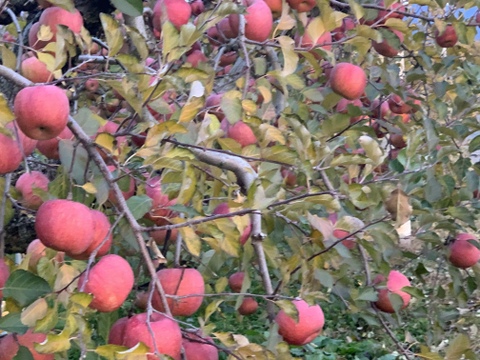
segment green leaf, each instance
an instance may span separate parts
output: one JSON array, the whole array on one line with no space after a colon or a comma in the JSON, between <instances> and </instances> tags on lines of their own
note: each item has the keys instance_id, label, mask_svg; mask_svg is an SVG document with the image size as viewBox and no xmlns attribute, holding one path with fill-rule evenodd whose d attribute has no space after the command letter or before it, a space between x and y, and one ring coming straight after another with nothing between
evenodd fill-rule
<instances>
[{"instance_id":1,"label":"green leaf","mask_svg":"<svg viewBox=\"0 0 480 360\"><path fill-rule=\"evenodd\" d=\"M143 4L142 0L111 0L112 4L120 11L125 14L134 17L141 16L143 11Z\"/></svg>"},{"instance_id":2,"label":"green leaf","mask_svg":"<svg viewBox=\"0 0 480 360\"><path fill-rule=\"evenodd\" d=\"M21 346L20 346L15 356L12 360L35 360L32 355L30 351L27 347Z\"/></svg>"},{"instance_id":3,"label":"green leaf","mask_svg":"<svg viewBox=\"0 0 480 360\"><path fill-rule=\"evenodd\" d=\"M132 214L137 220L141 218L151 209L152 205L152 199L146 195L137 195L139 196L134 196L127 200L127 205Z\"/></svg>"},{"instance_id":4,"label":"green leaf","mask_svg":"<svg viewBox=\"0 0 480 360\"><path fill-rule=\"evenodd\" d=\"M5 285L3 292L4 297L8 298L9 297L15 300L23 307L28 305L39 298L53 291L52 290L49 284L42 278L24 270L17 270L11 273Z\"/></svg>"},{"instance_id":5,"label":"green leaf","mask_svg":"<svg viewBox=\"0 0 480 360\"><path fill-rule=\"evenodd\" d=\"M238 91L234 90L230 90L224 94L221 100L221 108L230 124L233 124L242 119L242 106L241 102L242 94Z\"/></svg>"},{"instance_id":6,"label":"green leaf","mask_svg":"<svg viewBox=\"0 0 480 360\"><path fill-rule=\"evenodd\" d=\"M282 71L282 76L286 77L287 76L294 73L296 71L299 59L298 54L294 50L294 41L291 37L285 36L281 36L276 39L279 41L282 50L284 65Z\"/></svg>"},{"instance_id":7,"label":"green leaf","mask_svg":"<svg viewBox=\"0 0 480 360\"><path fill-rule=\"evenodd\" d=\"M115 56L123 46L123 35L121 31L120 27L117 21L112 17L101 12L100 17L101 21L109 48L108 56L111 57Z\"/></svg>"},{"instance_id":8,"label":"green leaf","mask_svg":"<svg viewBox=\"0 0 480 360\"><path fill-rule=\"evenodd\" d=\"M10 313L0 318L0 330L14 333L23 334L28 330L28 326L24 325L21 321L21 313Z\"/></svg>"},{"instance_id":9,"label":"green leaf","mask_svg":"<svg viewBox=\"0 0 480 360\"><path fill-rule=\"evenodd\" d=\"M352 11L354 15L357 20L363 18L363 17L365 14L364 8L354 0L348 0L348 2Z\"/></svg>"},{"instance_id":10,"label":"green leaf","mask_svg":"<svg viewBox=\"0 0 480 360\"><path fill-rule=\"evenodd\" d=\"M373 302L374 301L378 300L378 295L377 291L373 288L371 287L366 288L362 289L356 298L356 300L371 301Z\"/></svg>"},{"instance_id":11,"label":"green leaf","mask_svg":"<svg viewBox=\"0 0 480 360\"><path fill-rule=\"evenodd\" d=\"M88 136L92 136L96 134L101 124L105 122L101 117L93 113L89 108L84 107L79 109L78 113L73 116L76 121L85 132Z\"/></svg>"},{"instance_id":12,"label":"green leaf","mask_svg":"<svg viewBox=\"0 0 480 360\"><path fill-rule=\"evenodd\" d=\"M467 335L463 334L459 334L450 344L446 350L445 359L446 360L456 360L462 358L462 354L463 356L467 351L472 349L471 348L470 341Z\"/></svg>"},{"instance_id":13,"label":"green leaf","mask_svg":"<svg viewBox=\"0 0 480 360\"><path fill-rule=\"evenodd\" d=\"M55 6L61 7L62 8L71 12L74 12L75 9L75 5L73 0L49 0L48 2Z\"/></svg>"}]
</instances>

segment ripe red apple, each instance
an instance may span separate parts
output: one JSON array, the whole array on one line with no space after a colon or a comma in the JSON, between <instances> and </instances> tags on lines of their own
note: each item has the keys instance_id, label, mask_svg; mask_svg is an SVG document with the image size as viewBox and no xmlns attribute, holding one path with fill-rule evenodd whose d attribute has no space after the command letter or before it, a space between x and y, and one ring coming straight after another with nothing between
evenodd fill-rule
<instances>
[{"instance_id":1,"label":"ripe red apple","mask_svg":"<svg viewBox=\"0 0 480 360\"><path fill-rule=\"evenodd\" d=\"M245 37L250 40L260 42L266 41L270 36L273 26L273 18L271 10L264 0L242 0L242 3L247 6L245 15ZM230 26L235 33L238 33L239 29L239 14L232 14L229 16Z\"/></svg>"},{"instance_id":2,"label":"ripe red apple","mask_svg":"<svg viewBox=\"0 0 480 360\"><path fill-rule=\"evenodd\" d=\"M218 349L213 345L208 344L214 342L210 337L205 337L195 333L188 332L184 334L184 337L182 341L182 345L184 349L185 353L185 358L188 360L218 360Z\"/></svg>"},{"instance_id":3,"label":"ripe red apple","mask_svg":"<svg viewBox=\"0 0 480 360\"><path fill-rule=\"evenodd\" d=\"M343 98L341 99L340 99L336 106L336 110L338 113L347 114L348 112L348 107L349 105L360 108L364 105L363 104L360 99L350 100ZM363 119L365 117L361 115L359 116L355 116L350 118L350 123L354 123Z\"/></svg>"},{"instance_id":4,"label":"ripe red apple","mask_svg":"<svg viewBox=\"0 0 480 360\"><path fill-rule=\"evenodd\" d=\"M280 17L282 12L283 5L281 0L264 0L265 2L269 7L272 13L273 17L275 19Z\"/></svg>"},{"instance_id":5,"label":"ripe red apple","mask_svg":"<svg viewBox=\"0 0 480 360\"><path fill-rule=\"evenodd\" d=\"M387 39L383 39L383 41L379 43L375 41L371 42L373 47L380 55L391 58L397 55L398 55L399 49L393 46L389 43ZM391 30L399 40L401 44L402 42L403 44L404 37L403 33L397 30Z\"/></svg>"},{"instance_id":6,"label":"ripe red apple","mask_svg":"<svg viewBox=\"0 0 480 360\"><path fill-rule=\"evenodd\" d=\"M449 260L453 266L464 269L472 266L476 264L480 259L480 250L474 245L469 242L469 240L474 240L478 244L477 238L473 234L463 233L459 233L453 243L449 244Z\"/></svg>"},{"instance_id":7,"label":"ripe red apple","mask_svg":"<svg viewBox=\"0 0 480 360\"><path fill-rule=\"evenodd\" d=\"M124 303L132 289L134 284L134 273L129 263L123 258L115 254L111 254L103 257L89 270L88 279L84 288L84 292L93 294L93 299L89 306L101 312L110 312L119 308ZM84 272L79 280L78 288L80 289L84 282L86 281Z\"/></svg>"},{"instance_id":8,"label":"ripe red apple","mask_svg":"<svg viewBox=\"0 0 480 360\"><path fill-rule=\"evenodd\" d=\"M38 141L34 139L32 139L26 136L18 126L15 126L15 122L13 121L8 123L5 127L12 132L17 141L17 143L21 143L23 150L24 155L26 156L31 155L37 146L38 145Z\"/></svg>"},{"instance_id":9,"label":"ripe red apple","mask_svg":"<svg viewBox=\"0 0 480 360\"><path fill-rule=\"evenodd\" d=\"M392 112L396 114L408 114L416 112L421 104L420 100L412 98L413 97L407 96L407 100L403 100L401 96L397 94L392 94L388 100L389 107ZM416 106L409 105L411 104Z\"/></svg>"},{"instance_id":10,"label":"ripe red apple","mask_svg":"<svg viewBox=\"0 0 480 360\"><path fill-rule=\"evenodd\" d=\"M447 25L444 31L440 34L440 33L437 28L434 35L437 43L440 47L447 48L454 47L458 40L458 37L455 28L450 24L448 25Z\"/></svg>"},{"instance_id":11,"label":"ripe red apple","mask_svg":"<svg viewBox=\"0 0 480 360\"><path fill-rule=\"evenodd\" d=\"M14 111L19 128L30 138L38 140L46 140L51 139L59 135L66 127L70 110L69 105L69 101L63 90L53 85L45 85L25 88L19 91L14 100Z\"/></svg>"},{"instance_id":12,"label":"ripe red apple","mask_svg":"<svg viewBox=\"0 0 480 360\"><path fill-rule=\"evenodd\" d=\"M168 230L156 230L151 232L150 233L150 237L155 241L157 245L164 245L167 238L167 236ZM175 243L178 236L178 229L174 229L170 231L169 241L170 245L171 243ZM159 226L167 225L172 224L166 219L159 219L156 224Z\"/></svg>"},{"instance_id":13,"label":"ripe red apple","mask_svg":"<svg viewBox=\"0 0 480 360\"><path fill-rule=\"evenodd\" d=\"M189 54L186 58L186 62L189 63L195 68L197 67L199 63L205 63L209 60L201 50L194 50L193 52Z\"/></svg>"},{"instance_id":14,"label":"ripe red apple","mask_svg":"<svg viewBox=\"0 0 480 360\"><path fill-rule=\"evenodd\" d=\"M30 28L28 35L28 42L29 46L36 50L37 50L41 49L44 45L46 43L42 42L39 42L38 39L37 34L39 30L40 26L39 22L34 22Z\"/></svg>"},{"instance_id":15,"label":"ripe red apple","mask_svg":"<svg viewBox=\"0 0 480 360\"><path fill-rule=\"evenodd\" d=\"M362 68L353 64L344 62L342 63L338 63L333 69L330 78L330 84L333 91L338 94L349 100L359 99L365 91L367 80L366 74Z\"/></svg>"},{"instance_id":16,"label":"ripe red apple","mask_svg":"<svg viewBox=\"0 0 480 360\"><path fill-rule=\"evenodd\" d=\"M100 211L91 209L93 219L94 233L92 241L88 248L82 253L77 255L68 253L66 254L73 258L81 260L87 260L95 249L107 238L106 242L101 246L96 255L97 258L106 255L110 250L113 240L113 234L110 230L111 226L110 222L105 214Z\"/></svg>"},{"instance_id":17,"label":"ripe red apple","mask_svg":"<svg viewBox=\"0 0 480 360\"><path fill-rule=\"evenodd\" d=\"M29 269L36 271L37 264L42 257L46 256L46 247L39 239L35 239L29 244L26 250L26 254L30 254L29 265ZM54 258L56 262L61 263L64 261L64 252L57 252L57 254Z\"/></svg>"},{"instance_id":18,"label":"ripe red apple","mask_svg":"<svg viewBox=\"0 0 480 360\"><path fill-rule=\"evenodd\" d=\"M288 344L295 345L304 345L314 340L320 333L324 325L324 315L320 305L313 305L311 306L303 300L294 300L293 302L298 312L298 318L297 320L287 315L282 309L276 316L275 320L279 327L278 332Z\"/></svg>"},{"instance_id":19,"label":"ripe red apple","mask_svg":"<svg viewBox=\"0 0 480 360\"><path fill-rule=\"evenodd\" d=\"M155 348L154 343L158 351L162 354L170 356L175 360L181 360L181 351L182 337L180 329L177 322L162 315L154 314L150 320L150 325L151 333L147 324L147 313L142 313L136 315L129 319L125 326L123 341L123 345L130 348L141 342L148 346L152 355L147 355L147 360L158 360L157 356L153 355Z\"/></svg>"},{"instance_id":20,"label":"ripe red apple","mask_svg":"<svg viewBox=\"0 0 480 360\"><path fill-rule=\"evenodd\" d=\"M243 282L244 281L245 273L243 272L237 272L230 275L230 276L228 280L229 287L231 288L233 292L237 292L238 293L241 291Z\"/></svg>"},{"instance_id":21,"label":"ripe red apple","mask_svg":"<svg viewBox=\"0 0 480 360\"><path fill-rule=\"evenodd\" d=\"M161 181L160 175L147 179L145 190L146 190L146 195L152 199L152 207L149 213L146 214L145 217L157 224L161 224L166 218L171 218L173 215L173 211L167 208L176 204L176 199L169 199L168 195L167 195L162 192Z\"/></svg>"},{"instance_id":22,"label":"ripe red apple","mask_svg":"<svg viewBox=\"0 0 480 360\"><path fill-rule=\"evenodd\" d=\"M22 153L18 144L16 140L13 138L4 134L0 133L0 175L6 174L15 171L19 167L21 163L23 158Z\"/></svg>"},{"instance_id":23,"label":"ripe red apple","mask_svg":"<svg viewBox=\"0 0 480 360\"><path fill-rule=\"evenodd\" d=\"M8 335L1 337L0 338L0 360L13 360L15 357L18 351L19 347L18 343L15 339L13 334L8 334Z\"/></svg>"},{"instance_id":24,"label":"ripe red apple","mask_svg":"<svg viewBox=\"0 0 480 360\"><path fill-rule=\"evenodd\" d=\"M44 245L55 250L67 252L71 254L82 254L90 245L94 235L93 217L90 208L80 203L68 200L60 199L50 200L43 203L38 210L35 223L35 229L38 237Z\"/></svg>"},{"instance_id":25,"label":"ripe red apple","mask_svg":"<svg viewBox=\"0 0 480 360\"><path fill-rule=\"evenodd\" d=\"M406 147L407 145L407 144L403 135L401 134L391 134L390 137L390 141L391 145L395 147L397 149L402 149Z\"/></svg>"},{"instance_id":26,"label":"ripe red apple","mask_svg":"<svg viewBox=\"0 0 480 360\"><path fill-rule=\"evenodd\" d=\"M163 287L166 294L179 296L190 295L199 295L179 299L169 298L167 299L170 310L173 316L191 316L198 310L202 303L205 290L205 286L203 278L201 274L198 270L191 268L166 268L158 271L157 275ZM162 312L166 311L157 292L153 294L152 304L154 308Z\"/></svg>"},{"instance_id":27,"label":"ripe red apple","mask_svg":"<svg viewBox=\"0 0 480 360\"><path fill-rule=\"evenodd\" d=\"M49 26L54 36L51 41L55 41L56 37L55 35L57 32L57 25L63 25L68 27L72 32L79 35L83 26L83 17L77 9L73 12L68 11L59 7L53 6L55 7L50 7L44 10L41 15L39 21L39 25L45 25Z\"/></svg>"},{"instance_id":28,"label":"ripe red apple","mask_svg":"<svg viewBox=\"0 0 480 360\"><path fill-rule=\"evenodd\" d=\"M2 290L10 274L9 268L7 264L3 258L0 258L0 300L2 299L3 295L3 290Z\"/></svg>"},{"instance_id":29,"label":"ripe red apple","mask_svg":"<svg viewBox=\"0 0 480 360\"><path fill-rule=\"evenodd\" d=\"M128 323L129 319L128 317L123 317L121 318L120 318L111 326L107 343L110 344L118 345L122 346L124 341L124 336L126 324Z\"/></svg>"},{"instance_id":30,"label":"ripe red apple","mask_svg":"<svg viewBox=\"0 0 480 360\"><path fill-rule=\"evenodd\" d=\"M158 0L154 6L153 17L153 24L154 28L160 32L162 28L162 23L168 20L179 30L181 26L187 24L190 18L192 11L190 4L183 0Z\"/></svg>"},{"instance_id":31,"label":"ripe red apple","mask_svg":"<svg viewBox=\"0 0 480 360\"><path fill-rule=\"evenodd\" d=\"M190 3L191 10L193 15L196 16L200 15L206 9L202 0L194 0L194 1Z\"/></svg>"},{"instance_id":32,"label":"ripe red apple","mask_svg":"<svg viewBox=\"0 0 480 360\"><path fill-rule=\"evenodd\" d=\"M37 57L33 56L23 60L21 63L21 74L26 78L35 83L43 83L53 80L53 75L47 68L46 63L41 62Z\"/></svg>"},{"instance_id":33,"label":"ripe red apple","mask_svg":"<svg viewBox=\"0 0 480 360\"><path fill-rule=\"evenodd\" d=\"M393 270L389 273L385 287L379 287L378 295L378 299L375 303L376 307L383 312L392 313L396 312L389 298L389 294L393 293L398 295L402 298L403 302L402 309L406 307L411 299L411 295L401 290L403 287L410 286L410 282L407 277L398 271ZM374 280L374 285L385 281L385 277L382 275L378 275Z\"/></svg>"},{"instance_id":34,"label":"ripe red apple","mask_svg":"<svg viewBox=\"0 0 480 360\"><path fill-rule=\"evenodd\" d=\"M230 209L227 203L221 203L214 209L212 213L213 215L226 214L230 213ZM241 245L243 245L247 242L251 232L251 224L249 223L244 229L241 235L239 240Z\"/></svg>"},{"instance_id":35,"label":"ripe red apple","mask_svg":"<svg viewBox=\"0 0 480 360\"><path fill-rule=\"evenodd\" d=\"M49 179L43 173L36 171L31 171L31 172L22 174L17 180L15 187L22 195L22 205L28 208L33 209L38 209L43 202L41 197L33 193L34 188L40 189L47 192L48 190Z\"/></svg>"},{"instance_id":36,"label":"ripe red apple","mask_svg":"<svg viewBox=\"0 0 480 360\"><path fill-rule=\"evenodd\" d=\"M331 51L332 47L331 43L332 41L332 37L330 32L326 31L316 39L312 39L308 32L305 32L303 36L296 34L295 41L297 45L303 48L309 48L313 47L317 48L320 47L326 50Z\"/></svg>"},{"instance_id":37,"label":"ripe red apple","mask_svg":"<svg viewBox=\"0 0 480 360\"><path fill-rule=\"evenodd\" d=\"M350 233L351 232L341 229L334 229L333 234L333 236L339 239L343 238L349 235ZM354 247L355 249L355 241L353 237L351 237L342 241L342 244L347 248L351 251Z\"/></svg>"},{"instance_id":38,"label":"ripe red apple","mask_svg":"<svg viewBox=\"0 0 480 360\"><path fill-rule=\"evenodd\" d=\"M37 142L37 147L38 151L48 158L58 160L59 158L59 140L68 140L73 138L73 134L69 128L65 127L62 131L57 137L47 140L41 140Z\"/></svg>"},{"instance_id":39,"label":"ripe red apple","mask_svg":"<svg viewBox=\"0 0 480 360\"><path fill-rule=\"evenodd\" d=\"M255 313L258 308L258 303L254 298L250 297L245 297L241 305L238 309L239 314L246 316Z\"/></svg>"},{"instance_id":40,"label":"ripe red apple","mask_svg":"<svg viewBox=\"0 0 480 360\"><path fill-rule=\"evenodd\" d=\"M30 352L32 356L33 360L54 360L54 354L41 354L36 351L33 344L43 342L46 338L46 334L42 333L34 333L32 329L30 329L24 334L9 334L0 339L0 360L10 360L15 359L20 346L26 347Z\"/></svg>"},{"instance_id":41,"label":"ripe red apple","mask_svg":"<svg viewBox=\"0 0 480 360\"><path fill-rule=\"evenodd\" d=\"M234 124L227 127L227 137L233 139L243 147L251 145L257 144L257 139L251 128L247 124L242 121L239 121Z\"/></svg>"},{"instance_id":42,"label":"ripe red apple","mask_svg":"<svg viewBox=\"0 0 480 360\"><path fill-rule=\"evenodd\" d=\"M355 27L355 23L354 19L350 17L347 17L342 20L342 25L332 31L332 37L335 41L339 41L345 38L345 34L346 32L354 29Z\"/></svg>"},{"instance_id":43,"label":"ripe red apple","mask_svg":"<svg viewBox=\"0 0 480 360\"><path fill-rule=\"evenodd\" d=\"M287 2L291 8L295 10L299 13L303 12L307 12L313 9L316 5L316 4L315 0L287 0Z\"/></svg>"}]
</instances>

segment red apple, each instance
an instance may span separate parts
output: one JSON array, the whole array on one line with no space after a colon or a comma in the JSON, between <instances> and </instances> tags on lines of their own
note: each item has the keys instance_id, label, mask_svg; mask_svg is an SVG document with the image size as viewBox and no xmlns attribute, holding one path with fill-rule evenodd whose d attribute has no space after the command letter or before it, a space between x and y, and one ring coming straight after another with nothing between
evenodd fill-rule
<instances>
[{"instance_id":1,"label":"red apple","mask_svg":"<svg viewBox=\"0 0 480 360\"><path fill-rule=\"evenodd\" d=\"M184 337L182 341L182 345L184 349L185 353L185 358L188 360L218 360L218 349L213 345L208 344L214 341L209 337L204 337L196 333L189 332L184 334Z\"/></svg>"},{"instance_id":2,"label":"red apple","mask_svg":"<svg viewBox=\"0 0 480 360\"><path fill-rule=\"evenodd\" d=\"M67 252L73 254L82 254L90 245L94 235L94 220L90 208L80 203L68 200L58 199L54 200L49 200L43 203L38 210L35 223L35 229L38 237L44 245L55 250Z\"/></svg>"},{"instance_id":3,"label":"red apple","mask_svg":"<svg viewBox=\"0 0 480 360\"><path fill-rule=\"evenodd\" d=\"M258 308L258 303L254 298L250 297L245 297L241 305L238 309L239 314L243 315L245 316L250 315L256 312Z\"/></svg>"},{"instance_id":4,"label":"red apple","mask_svg":"<svg viewBox=\"0 0 480 360\"><path fill-rule=\"evenodd\" d=\"M21 64L21 71L22 75L31 81L35 83L44 83L53 80L53 75L47 68L46 63L41 62L37 57L33 56L23 60Z\"/></svg>"},{"instance_id":5,"label":"red apple","mask_svg":"<svg viewBox=\"0 0 480 360\"><path fill-rule=\"evenodd\" d=\"M407 96L407 100L403 100L401 96L397 94L392 94L388 100L389 107L392 112L396 114L408 114L416 112L421 104L420 100L412 98L413 97ZM409 104L415 105L413 106Z\"/></svg>"},{"instance_id":6,"label":"red apple","mask_svg":"<svg viewBox=\"0 0 480 360\"><path fill-rule=\"evenodd\" d=\"M272 13L273 17L274 18L278 18L281 16L283 5L281 0L264 0L265 2L269 7Z\"/></svg>"},{"instance_id":7,"label":"red apple","mask_svg":"<svg viewBox=\"0 0 480 360\"><path fill-rule=\"evenodd\" d=\"M93 299L89 306L90 307L101 312L110 312L119 308L124 303L132 289L134 284L134 273L129 263L123 258L115 254L111 254L103 257L91 268L88 274L88 280L84 288L84 292L89 293L93 295ZM86 280L86 273L83 273L79 280L78 288L80 289Z\"/></svg>"},{"instance_id":8,"label":"red apple","mask_svg":"<svg viewBox=\"0 0 480 360\"><path fill-rule=\"evenodd\" d=\"M181 26L187 24L190 18L192 11L190 4L183 0L158 0L154 6L153 17L153 24L154 28L160 32L162 28L162 22L169 21L179 30Z\"/></svg>"},{"instance_id":9,"label":"red apple","mask_svg":"<svg viewBox=\"0 0 480 360\"><path fill-rule=\"evenodd\" d=\"M243 0L243 4L247 6L245 15L245 37L250 40L260 42L266 41L270 36L273 26L273 18L271 10L264 0ZM230 26L235 33L238 33L239 27L239 14L232 14L229 16Z\"/></svg>"},{"instance_id":10,"label":"red apple","mask_svg":"<svg viewBox=\"0 0 480 360\"><path fill-rule=\"evenodd\" d=\"M97 249L102 242L107 239L105 243L98 249L96 256L97 258L106 255L110 250L113 240L113 234L110 230L111 226L110 222L105 214L100 211L91 209L93 219L94 233L92 241L88 248L82 253L77 255L68 253L66 254L73 258L81 260L87 260L95 249Z\"/></svg>"},{"instance_id":11,"label":"red apple","mask_svg":"<svg viewBox=\"0 0 480 360\"><path fill-rule=\"evenodd\" d=\"M213 215L226 214L230 213L230 209L227 203L221 203L214 209L212 213ZM241 235L239 240L241 245L244 245L248 240L250 236L252 225L249 223L244 229Z\"/></svg>"},{"instance_id":12,"label":"red apple","mask_svg":"<svg viewBox=\"0 0 480 360\"><path fill-rule=\"evenodd\" d=\"M44 10L41 15L39 20L39 24L49 26L54 36L50 41L55 41L56 37L57 29L57 25L63 25L69 28L72 32L79 35L83 26L83 17L76 8L74 12L70 12L62 8L54 6L55 7L50 7Z\"/></svg>"},{"instance_id":13,"label":"red apple","mask_svg":"<svg viewBox=\"0 0 480 360\"><path fill-rule=\"evenodd\" d=\"M453 243L449 244L449 260L453 266L464 269L475 265L480 259L480 250L474 245L469 241L473 241L478 244L477 237L471 234L465 233L459 233Z\"/></svg>"},{"instance_id":14,"label":"red apple","mask_svg":"<svg viewBox=\"0 0 480 360\"><path fill-rule=\"evenodd\" d=\"M14 111L19 128L30 138L38 140L46 140L51 139L59 135L66 127L70 110L68 98L63 90L53 85L44 85L40 86L28 87L21 90L16 95L14 103Z\"/></svg>"},{"instance_id":15,"label":"red apple","mask_svg":"<svg viewBox=\"0 0 480 360\"><path fill-rule=\"evenodd\" d=\"M314 340L320 333L324 325L324 315L320 305L313 305L311 306L303 300L294 300L293 303L298 312L298 319L296 320L288 315L282 310L276 316L275 320L279 327L278 332L283 337L284 341L291 345L304 345Z\"/></svg>"},{"instance_id":16,"label":"red apple","mask_svg":"<svg viewBox=\"0 0 480 360\"><path fill-rule=\"evenodd\" d=\"M174 212L168 208L176 204L176 199L169 199L169 196L163 193L162 190L161 180L160 176L155 176L147 180L145 189L146 191L146 195L152 199L152 207L150 211L144 216L148 219L152 221L157 224L161 224L164 220L173 217Z\"/></svg>"},{"instance_id":17,"label":"red apple","mask_svg":"<svg viewBox=\"0 0 480 360\"><path fill-rule=\"evenodd\" d=\"M37 147L38 151L48 158L58 160L59 158L59 140L68 140L73 138L73 134L69 128L65 127L62 131L57 137L47 140L41 140L37 142Z\"/></svg>"},{"instance_id":18,"label":"red apple","mask_svg":"<svg viewBox=\"0 0 480 360\"><path fill-rule=\"evenodd\" d=\"M387 39L383 39L383 41L379 43L374 41L372 43L373 48L381 55L387 57L391 58L397 55L398 55L399 50L398 48L393 46L389 43ZM397 30L391 30L399 40L401 44L403 42L404 37L403 33Z\"/></svg>"},{"instance_id":19,"label":"red apple","mask_svg":"<svg viewBox=\"0 0 480 360\"><path fill-rule=\"evenodd\" d=\"M196 16L200 15L204 11L205 7L203 1L201 0L195 0L190 3L191 10L193 15Z\"/></svg>"},{"instance_id":20,"label":"red apple","mask_svg":"<svg viewBox=\"0 0 480 360\"><path fill-rule=\"evenodd\" d=\"M287 0L288 5L299 13L303 12L307 12L313 9L316 5L316 4L315 0Z\"/></svg>"},{"instance_id":21,"label":"red apple","mask_svg":"<svg viewBox=\"0 0 480 360\"><path fill-rule=\"evenodd\" d=\"M194 68L198 67L199 63L205 63L209 60L201 50L194 50L193 52L189 54L186 58L186 62L191 64Z\"/></svg>"},{"instance_id":22,"label":"red apple","mask_svg":"<svg viewBox=\"0 0 480 360\"><path fill-rule=\"evenodd\" d=\"M3 288L8 279L10 272L9 268L7 264L3 258L0 258L0 300L2 299L3 295Z\"/></svg>"},{"instance_id":23,"label":"red apple","mask_svg":"<svg viewBox=\"0 0 480 360\"><path fill-rule=\"evenodd\" d=\"M247 124L242 121L237 121L236 123L227 127L227 131L226 136L234 140L238 143L243 147L257 144L257 139L255 135L251 129Z\"/></svg>"},{"instance_id":24,"label":"red apple","mask_svg":"<svg viewBox=\"0 0 480 360\"><path fill-rule=\"evenodd\" d=\"M34 193L33 191L35 188L40 189L47 192L48 190L49 179L43 173L36 171L31 172L22 174L17 180L15 187L22 195L22 205L28 208L33 209L38 209L43 202L42 198Z\"/></svg>"},{"instance_id":25,"label":"red apple","mask_svg":"<svg viewBox=\"0 0 480 360\"><path fill-rule=\"evenodd\" d=\"M353 64L344 62L342 63L338 63L333 69L330 78L330 84L333 91L338 94L349 100L359 99L365 91L367 80L366 74L362 68Z\"/></svg>"},{"instance_id":26,"label":"red apple","mask_svg":"<svg viewBox=\"0 0 480 360\"><path fill-rule=\"evenodd\" d=\"M191 268L166 268L158 271L157 275L161 283L166 294L171 295L183 296L188 295L199 295L177 299L171 298L167 299L170 310L173 316L191 316L198 310L202 303L205 290L205 286L203 278L201 274L198 270ZM153 294L152 304L154 308L162 312L166 311L157 292Z\"/></svg>"},{"instance_id":27,"label":"red apple","mask_svg":"<svg viewBox=\"0 0 480 360\"><path fill-rule=\"evenodd\" d=\"M383 312L392 313L396 312L389 298L389 294L397 294L402 298L403 302L402 309L406 307L411 299L411 295L403 291L401 291L403 287L410 286L410 282L407 277L398 271L392 270L389 274L387 279L386 286L379 287L378 295L378 299L375 303L376 307ZM385 281L384 275L378 275L374 280L374 285Z\"/></svg>"},{"instance_id":28,"label":"red apple","mask_svg":"<svg viewBox=\"0 0 480 360\"><path fill-rule=\"evenodd\" d=\"M120 318L111 326L107 343L122 346L124 341L125 328L130 318L126 317L121 317L123 318Z\"/></svg>"},{"instance_id":29,"label":"red apple","mask_svg":"<svg viewBox=\"0 0 480 360\"><path fill-rule=\"evenodd\" d=\"M6 174L15 171L19 167L21 163L23 158L22 153L18 144L16 140L13 138L4 134L0 133L0 175Z\"/></svg>"},{"instance_id":30,"label":"red apple","mask_svg":"<svg viewBox=\"0 0 480 360\"><path fill-rule=\"evenodd\" d=\"M244 281L245 273L243 272L236 272L231 275L228 280L229 287L231 288L233 292L237 292L238 293L241 291L243 282Z\"/></svg>"},{"instance_id":31,"label":"red apple","mask_svg":"<svg viewBox=\"0 0 480 360\"><path fill-rule=\"evenodd\" d=\"M24 155L27 156L31 155L37 146L38 145L38 141L34 139L32 139L26 136L18 126L15 126L15 122L13 121L8 123L5 127L12 132L17 141L17 143L22 145Z\"/></svg>"},{"instance_id":32,"label":"red apple","mask_svg":"<svg viewBox=\"0 0 480 360\"><path fill-rule=\"evenodd\" d=\"M458 40L458 37L455 28L450 24L448 25L447 25L444 31L440 34L440 33L437 28L434 35L437 43L440 47L447 48L454 47Z\"/></svg>"},{"instance_id":33,"label":"red apple","mask_svg":"<svg viewBox=\"0 0 480 360\"><path fill-rule=\"evenodd\" d=\"M29 244L26 250L26 254L30 254L29 265L29 269L36 271L37 265L39 261L42 257L46 256L46 247L39 239L35 239ZM54 258L56 262L61 263L64 261L64 257L65 253L63 252L57 252L57 254Z\"/></svg>"}]
</instances>

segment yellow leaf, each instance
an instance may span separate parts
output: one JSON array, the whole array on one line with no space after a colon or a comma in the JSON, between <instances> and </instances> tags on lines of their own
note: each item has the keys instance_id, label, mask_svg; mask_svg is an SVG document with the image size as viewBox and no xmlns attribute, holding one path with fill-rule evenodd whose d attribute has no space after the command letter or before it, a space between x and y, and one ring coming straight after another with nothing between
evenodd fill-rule
<instances>
[{"instance_id":1,"label":"yellow leaf","mask_svg":"<svg viewBox=\"0 0 480 360\"><path fill-rule=\"evenodd\" d=\"M1 53L3 65L11 69L15 69L16 67L16 55L9 49L4 45L2 45L1 48Z\"/></svg>"},{"instance_id":2,"label":"yellow leaf","mask_svg":"<svg viewBox=\"0 0 480 360\"><path fill-rule=\"evenodd\" d=\"M277 38L277 39L280 44L282 51L284 60L284 64L282 72L282 76L284 77L292 74L296 71L299 58L298 54L294 52L294 41L291 37L285 36L281 36Z\"/></svg>"},{"instance_id":3,"label":"yellow leaf","mask_svg":"<svg viewBox=\"0 0 480 360\"><path fill-rule=\"evenodd\" d=\"M87 193L92 194L96 194L97 191L95 187L92 183L88 182L81 186Z\"/></svg>"},{"instance_id":4,"label":"yellow leaf","mask_svg":"<svg viewBox=\"0 0 480 360\"><path fill-rule=\"evenodd\" d=\"M34 327L37 321L38 320L44 318L47 313L48 307L47 301L43 297L34 302L22 311L21 318L21 322L25 325L30 327Z\"/></svg>"},{"instance_id":5,"label":"yellow leaf","mask_svg":"<svg viewBox=\"0 0 480 360\"><path fill-rule=\"evenodd\" d=\"M4 94L0 93L0 124L5 125L10 122L14 120L15 118L14 114L13 114L8 105L7 99L5 98Z\"/></svg>"},{"instance_id":6,"label":"yellow leaf","mask_svg":"<svg viewBox=\"0 0 480 360\"><path fill-rule=\"evenodd\" d=\"M408 221L412 213L412 208L409 202L409 198L407 194L400 189L394 189L388 198L385 202L385 207L387 211L392 215L392 219L396 221L398 225L402 225Z\"/></svg>"}]
</instances>

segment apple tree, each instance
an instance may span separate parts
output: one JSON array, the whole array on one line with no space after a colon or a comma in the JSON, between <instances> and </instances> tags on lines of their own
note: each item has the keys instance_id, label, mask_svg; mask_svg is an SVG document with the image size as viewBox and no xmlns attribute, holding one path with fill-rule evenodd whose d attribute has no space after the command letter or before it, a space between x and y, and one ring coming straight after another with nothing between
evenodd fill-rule
<instances>
[{"instance_id":1,"label":"apple tree","mask_svg":"<svg viewBox=\"0 0 480 360\"><path fill-rule=\"evenodd\" d=\"M41 0L34 2L9 1L1 6L0 127L0 295L3 299L0 323L0 359L248 359L307 359L360 358L405 359L474 359L480 350L478 310L480 278L480 246L477 233L480 191L478 99L480 70L476 35L480 21L477 1L413 0L299 0L191 1L179 0L90 2L66 0Z\"/></svg>"}]
</instances>

